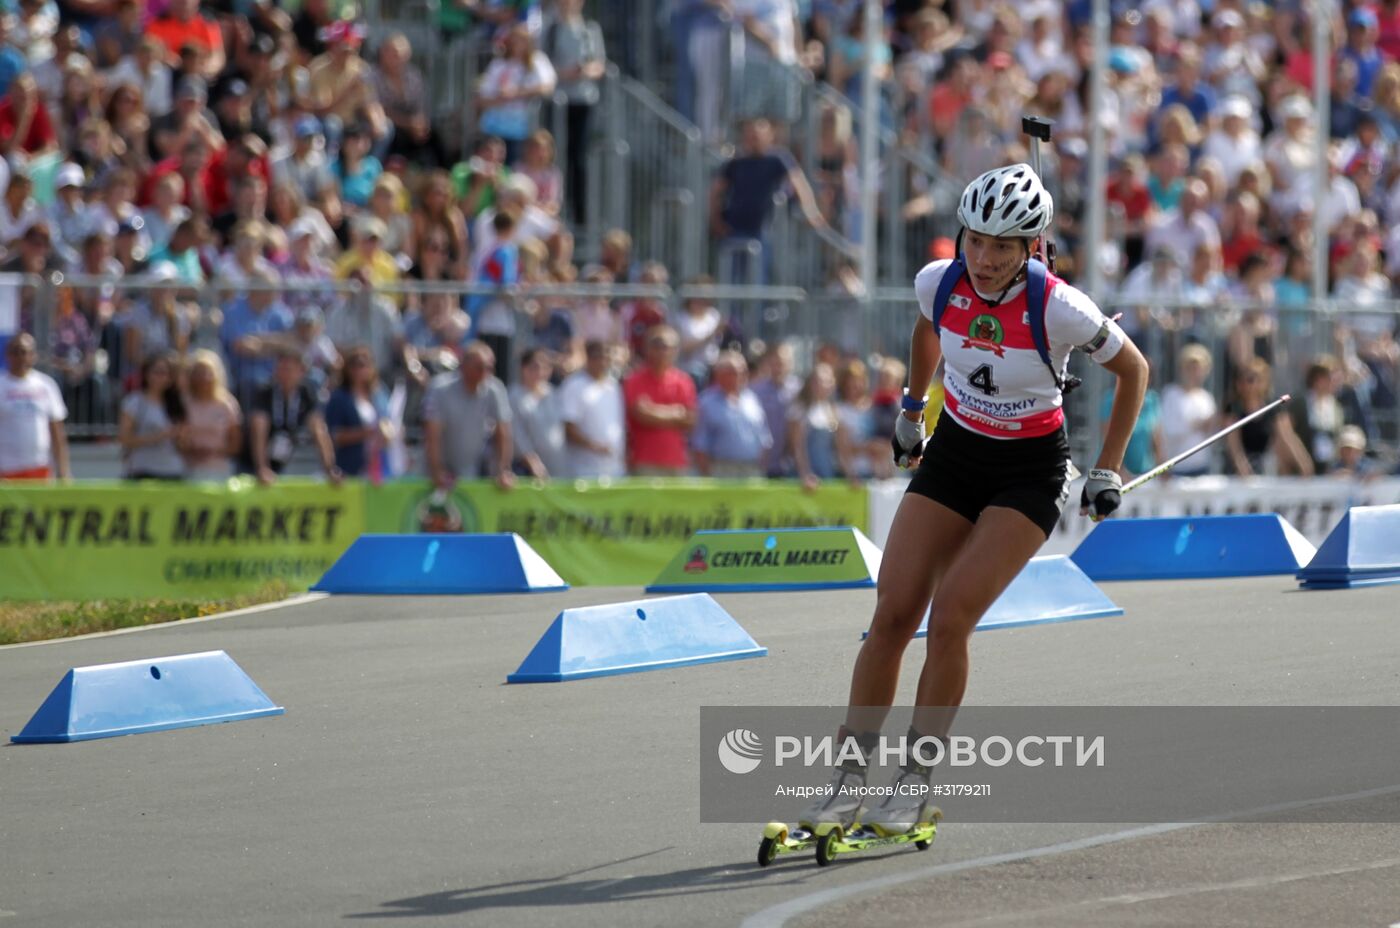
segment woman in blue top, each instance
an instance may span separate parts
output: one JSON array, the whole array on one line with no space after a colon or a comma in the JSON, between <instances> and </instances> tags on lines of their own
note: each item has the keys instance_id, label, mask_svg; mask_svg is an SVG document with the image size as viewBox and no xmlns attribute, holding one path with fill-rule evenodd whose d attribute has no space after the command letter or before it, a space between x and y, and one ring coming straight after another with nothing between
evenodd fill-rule
<instances>
[{"instance_id":1,"label":"woman in blue top","mask_svg":"<svg viewBox=\"0 0 1400 928\"><path fill-rule=\"evenodd\" d=\"M383 167L379 160L369 153L370 139L367 129L357 124L346 128L341 142L339 156L331 165L331 171L339 186L342 200L361 208L367 208L376 182L383 172Z\"/></svg>"},{"instance_id":2,"label":"woman in blue top","mask_svg":"<svg viewBox=\"0 0 1400 928\"><path fill-rule=\"evenodd\" d=\"M388 418L387 399L379 383L369 348L360 346L351 350L347 356L339 387L330 395L325 412L325 420L334 445L336 465L345 476L363 476L368 471L370 460L392 437L392 425Z\"/></svg>"}]
</instances>

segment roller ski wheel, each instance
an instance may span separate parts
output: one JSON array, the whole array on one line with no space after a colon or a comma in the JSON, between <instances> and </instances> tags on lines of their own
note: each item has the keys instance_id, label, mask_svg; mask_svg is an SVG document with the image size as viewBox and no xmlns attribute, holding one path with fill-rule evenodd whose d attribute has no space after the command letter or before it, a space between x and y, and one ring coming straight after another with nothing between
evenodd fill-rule
<instances>
[{"instance_id":1,"label":"roller ski wheel","mask_svg":"<svg viewBox=\"0 0 1400 928\"><path fill-rule=\"evenodd\" d=\"M829 866L839 854L852 853L871 849L912 843L920 851L927 850L933 843L942 812L934 808L926 821L922 821L910 830L896 834L887 834L872 826L861 825L847 833L838 826L829 826L819 829L816 846L816 860L819 866Z\"/></svg>"},{"instance_id":2,"label":"roller ski wheel","mask_svg":"<svg viewBox=\"0 0 1400 928\"><path fill-rule=\"evenodd\" d=\"M806 850L816 844L816 836L800 826L790 827L782 822L770 822L765 827L758 851L757 862L761 867L768 867L779 855Z\"/></svg>"}]
</instances>

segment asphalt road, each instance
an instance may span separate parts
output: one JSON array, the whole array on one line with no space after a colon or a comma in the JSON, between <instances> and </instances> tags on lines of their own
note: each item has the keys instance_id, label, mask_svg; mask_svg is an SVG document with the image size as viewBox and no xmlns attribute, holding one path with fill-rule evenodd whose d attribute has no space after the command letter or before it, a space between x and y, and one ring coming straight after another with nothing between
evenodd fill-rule
<instances>
[{"instance_id":1,"label":"asphalt road","mask_svg":"<svg viewBox=\"0 0 1400 928\"><path fill-rule=\"evenodd\" d=\"M0 746L0 926L293 926L406 921L447 925L612 926L914 923L948 925L1389 925L1400 920L1400 826L1368 824L1398 817L1393 794L1336 804L1323 818L1347 824L1231 824L1158 829L1128 825L945 825L930 852L902 848L857 855L824 869L798 856L761 870L752 861L759 830L749 825L698 825L698 706L732 704L839 705L873 592L724 595L718 599L770 653L767 658L548 685L503 684L561 607L641 597L638 590L587 589L523 597L336 598L210 622L0 651L0 737L8 742L69 667L224 648L287 713L284 717L68 745ZM1285 578L1106 585L1124 616L977 634L968 702L986 705L1400 705L1400 587L1302 594ZM907 657L900 700L909 702L922 648Z\"/></svg>"}]
</instances>

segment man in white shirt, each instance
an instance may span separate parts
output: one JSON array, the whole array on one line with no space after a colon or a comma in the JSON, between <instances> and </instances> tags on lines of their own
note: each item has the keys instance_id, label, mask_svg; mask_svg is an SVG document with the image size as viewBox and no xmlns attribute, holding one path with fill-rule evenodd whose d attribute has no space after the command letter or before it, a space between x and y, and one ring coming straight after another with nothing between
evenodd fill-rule
<instances>
[{"instance_id":1,"label":"man in white shirt","mask_svg":"<svg viewBox=\"0 0 1400 928\"><path fill-rule=\"evenodd\" d=\"M1204 182L1194 178L1187 181L1177 209L1166 212L1157 224L1147 232L1146 243L1149 252L1162 248L1171 249L1183 266L1189 266L1197 247L1206 243L1219 250L1221 242L1218 226L1204 208L1209 200L1209 191Z\"/></svg>"},{"instance_id":2,"label":"man in white shirt","mask_svg":"<svg viewBox=\"0 0 1400 928\"><path fill-rule=\"evenodd\" d=\"M560 415L564 423L567 465L570 475L576 477L622 477L626 472L624 456L626 444L624 402L621 386L611 373L608 345L600 341L589 341L585 347L586 363L584 368L565 379L558 391Z\"/></svg>"},{"instance_id":3,"label":"man in white shirt","mask_svg":"<svg viewBox=\"0 0 1400 928\"><path fill-rule=\"evenodd\" d=\"M33 369L36 353L35 340L27 332L12 337L6 346L7 371L0 374L0 480L46 480L55 474L65 480L71 477L64 421L68 413L59 389L52 377Z\"/></svg>"}]
</instances>

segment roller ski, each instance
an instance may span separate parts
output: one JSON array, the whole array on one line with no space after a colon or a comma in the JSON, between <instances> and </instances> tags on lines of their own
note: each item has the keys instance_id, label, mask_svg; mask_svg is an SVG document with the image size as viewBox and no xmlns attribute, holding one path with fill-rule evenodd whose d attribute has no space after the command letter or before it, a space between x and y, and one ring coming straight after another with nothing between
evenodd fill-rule
<instances>
[{"instance_id":1,"label":"roller ski","mask_svg":"<svg viewBox=\"0 0 1400 928\"><path fill-rule=\"evenodd\" d=\"M815 848L817 864L828 866L838 854L913 842L919 850L926 850L932 843L942 811L926 805L928 768L919 767L901 772L885 801L866 812L862 797L866 791L866 773L862 767L840 765L834 769L828 786L801 815L795 828L778 821L765 825L757 856L759 866L769 866L778 855Z\"/></svg>"}]
</instances>

